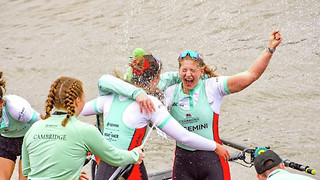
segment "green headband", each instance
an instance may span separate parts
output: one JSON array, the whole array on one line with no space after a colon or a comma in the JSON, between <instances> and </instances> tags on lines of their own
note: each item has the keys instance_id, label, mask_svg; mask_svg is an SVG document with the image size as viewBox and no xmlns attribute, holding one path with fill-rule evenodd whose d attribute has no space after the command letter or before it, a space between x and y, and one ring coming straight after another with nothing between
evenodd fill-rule
<instances>
[{"instance_id":1,"label":"green headband","mask_svg":"<svg viewBox=\"0 0 320 180\"><path fill-rule=\"evenodd\" d=\"M135 60L136 58L147 54L146 53L142 48L136 48L133 52L133 56Z\"/></svg>"},{"instance_id":2,"label":"green headband","mask_svg":"<svg viewBox=\"0 0 320 180\"><path fill-rule=\"evenodd\" d=\"M131 81L133 74L133 70L130 66L133 60L141 56L142 56L146 55L146 52L141 48L136 48L133 52L133 56L130 61L129 64L129 68L128 68L126 73L125 76L125 80L129 82L131 82Z\"/></svg>"}]
</instances>

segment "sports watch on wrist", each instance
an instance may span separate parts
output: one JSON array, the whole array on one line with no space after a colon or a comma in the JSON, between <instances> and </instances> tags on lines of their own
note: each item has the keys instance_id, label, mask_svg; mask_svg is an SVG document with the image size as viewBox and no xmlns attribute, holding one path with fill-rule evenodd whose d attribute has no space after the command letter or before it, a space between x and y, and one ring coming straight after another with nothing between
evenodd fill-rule
<instances>
[{"instance_id":1,"label":"sports watch on wrist","mask_svg":"<svg viewBox=\"0 0 320 180\"><path fill-rule=\"evenodd\" d=\"M272 49L268 47L267 46L266 50L271 53L274 53L275 51L275 49Z\"/></svg>"}]
</instances>

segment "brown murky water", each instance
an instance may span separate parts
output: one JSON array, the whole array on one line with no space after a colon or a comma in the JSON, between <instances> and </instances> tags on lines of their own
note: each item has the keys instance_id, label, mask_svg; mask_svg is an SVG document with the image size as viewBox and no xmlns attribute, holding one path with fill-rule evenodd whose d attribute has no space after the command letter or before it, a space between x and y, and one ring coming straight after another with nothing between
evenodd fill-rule
<instances>
[{"instance_id":1,"label":"brown murky water","mask_svg":"<svg viewBox=\"0 0 320 180\"><path fill-rule=\"evenodd\" d=\"M164 64L164 71L177 71L177 58L179 53L187 49L193 49L202 53L208 66L217 66L219 75L231 75L246 70L257 57L266 45L268 34L274 29L280 29L283 39L266 71L258 81L244 91L225 98L220 115L220 137L252 147L261 146L270 146L282 156L320 171L320 144L319 140L320 130L319 114L320 100L320 83L319 79L320 65L320 1L316 0L286 1L287 0L255 1L215 1L135 0L129 1L49 0L28 0L24 1L14 0L1 0L0 5L0 70L4 71L7 82L7 94L17 94L27 99L35 109L43 113L44 102L51 83L59 76L70 76L78 78L84 83L88 101L97 96L97 80L103 73L111 73L114 68L125 71L129 57L134 48L141 47L161 59ZM173 159L174 140L158 137L155 132L147 146L147 157L145 161L149 172L153 172L171 168ZM232 178L236 180L241 179L255 179L255 168L246 168L236 163L230 163ZM90 123L94 122L94 118L84 118L79 119ZM16 171L11 179L16 179ZM230 149L231 153L238 151ZM84 169L89 172L89 167Z\"/></svg>"}]
</instances>

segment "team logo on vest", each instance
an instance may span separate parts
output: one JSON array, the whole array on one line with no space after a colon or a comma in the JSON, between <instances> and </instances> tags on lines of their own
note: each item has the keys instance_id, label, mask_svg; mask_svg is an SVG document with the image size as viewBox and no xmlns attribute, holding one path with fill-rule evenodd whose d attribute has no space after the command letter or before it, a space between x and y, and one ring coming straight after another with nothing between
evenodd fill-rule
<instances>
[{"instance_id":1,"label":"team logo on vest","mask_svg":"<svg viewBox=\"0 0 320 180\"><path fill-rule=\"evenodd\" d=\"M208 128L208 124L206 123L204 124L200 124L198 125L185 127L185 129L187 129L189 131L194 131L198 130L207 129Z\"/></svg>"},{"instance_id":2,"label":"team logo on vest","mask_svg":"<svg viewBox=\"0 0 320 180\"><path fill-rule=\"evenodd\" d=\"M25 112L25 108L23 108L19 114L18 119L19 120L24 116Z\"/></svg>"},{"instance_id":3,"label":"team logo on vest","mask_svg":"<svg viewBox=\"0 0 320 180\"><path fill-rule=\"evenodd\" d=\"M111 131L110 133L106 132L105 134L104 132L104 135L108 141L117 141L118 137L119 139L119 134L113 134Z\"/></svg>"},{"instance_id":4,"label":"team logo on vest","mask_svg":"<svg viewBox=\"0 0 320 180\"><path fill-rule=\"evenodd\" d=\"M178 120L181 124L185 124L194 123L198 122L200 120L199 117L192 117L194 116L190 113L186 113L188 114L185 114L185 118Z\"/></svg>"},{"instance_id":5,"label":"team logo on vest","mask_svg":"<svg viewBox=\"0 0 320 180\"><path fill-rule=\"evenodd\" d=\"M47 128L55 128L59 125L52 124L48 124L44 126Z\"/></svg>"},{"instance_id":6,"label":"team logo on vest","mask_svg":"<svg viewBox=\"0 0 320 180\"><path fill-rule=\"evenodd\" d=\"M106 126L115 127L119 127L119 124L109 123L109 121L106 125Z\"/></svg>"},{"instance_id":7,"label":"team logo on vest","mask_svg":"<svg viewBox=\"0 0 320 180\"><path fill-rule=\"evenodd\" d=\"M174 102L173 101L172 106L178 106L178 102Z\"/></svg>"},{"instance_id":8,"label":"team logo on vest","mask_svg":"<svg viewBox=\"0 0 320 180\"><path fill-rule=\"evenodd\" d=\"M171 106L174 107L181 106L179 107L183 107L186 106L182 103L177 102L173 102Z\"/></svg>"},{"instance_id":9,"label":"team logo on vest","mask_svg":"<svg viewBox=\"0 0 320 180\"><path fill-rule=\"evenodd\" d=\"M33 139L38 140L64 140L65 142L66 138L66 135L64 134L34 134Z\"/></svg>"}]
</instances>

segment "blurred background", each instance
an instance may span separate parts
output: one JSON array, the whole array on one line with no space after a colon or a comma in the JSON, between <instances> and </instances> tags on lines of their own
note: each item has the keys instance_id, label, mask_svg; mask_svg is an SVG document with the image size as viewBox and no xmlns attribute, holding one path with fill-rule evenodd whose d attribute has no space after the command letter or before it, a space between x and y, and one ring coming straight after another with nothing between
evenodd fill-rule
<instances>
[{"instance_id":1,"label":"blurred background","mask_svg":"<svg viewBox=\"0 0 320 180\"><path fill-rule=\"evenodd\" d=\"M218 68L217 73L221 75L232 75L246 70L260 54L266 46L268 37L272 30L279 29L284 39L277 49L267 69L261 78L244 91L225 97L220 114L220 137L250 147L269 146L281 156L320 171L320 144L319 140L320 128L319 116L320 104L320 46L320 0L275 0L265 1L217 0L213 1L141 0L108 1L104 0L54 0L1 0L0 5L0 68L7 82L7 94L16 94L26 98L37 111L44 114L44 105L51 83L60 76L72 76L84 82L87 101L97 97L97 80L103 73L112 73L114 69L124 73L128 66L128 62L133 50L138 47L143 48L163 62L163 71L178 71L177 58L182 51L189 49L196 50L202 54L207 65ZM149 173L172 168L175 142L169 138L165 139L154 133L146 145L147 156L145 162ZM254 168L246 168L236 163L230 162L232 179L256 179ZM96 117L80 117L80 120L93 124ZM287 168L290 172L299 173L301 172ZM239 152L230 147L230 153ZM89 168L85 167L85 172L90 173ZM16 179L17 171L11 179ZM320 179L319 174L313 178Z\"/></svg>"}]
</instances>

